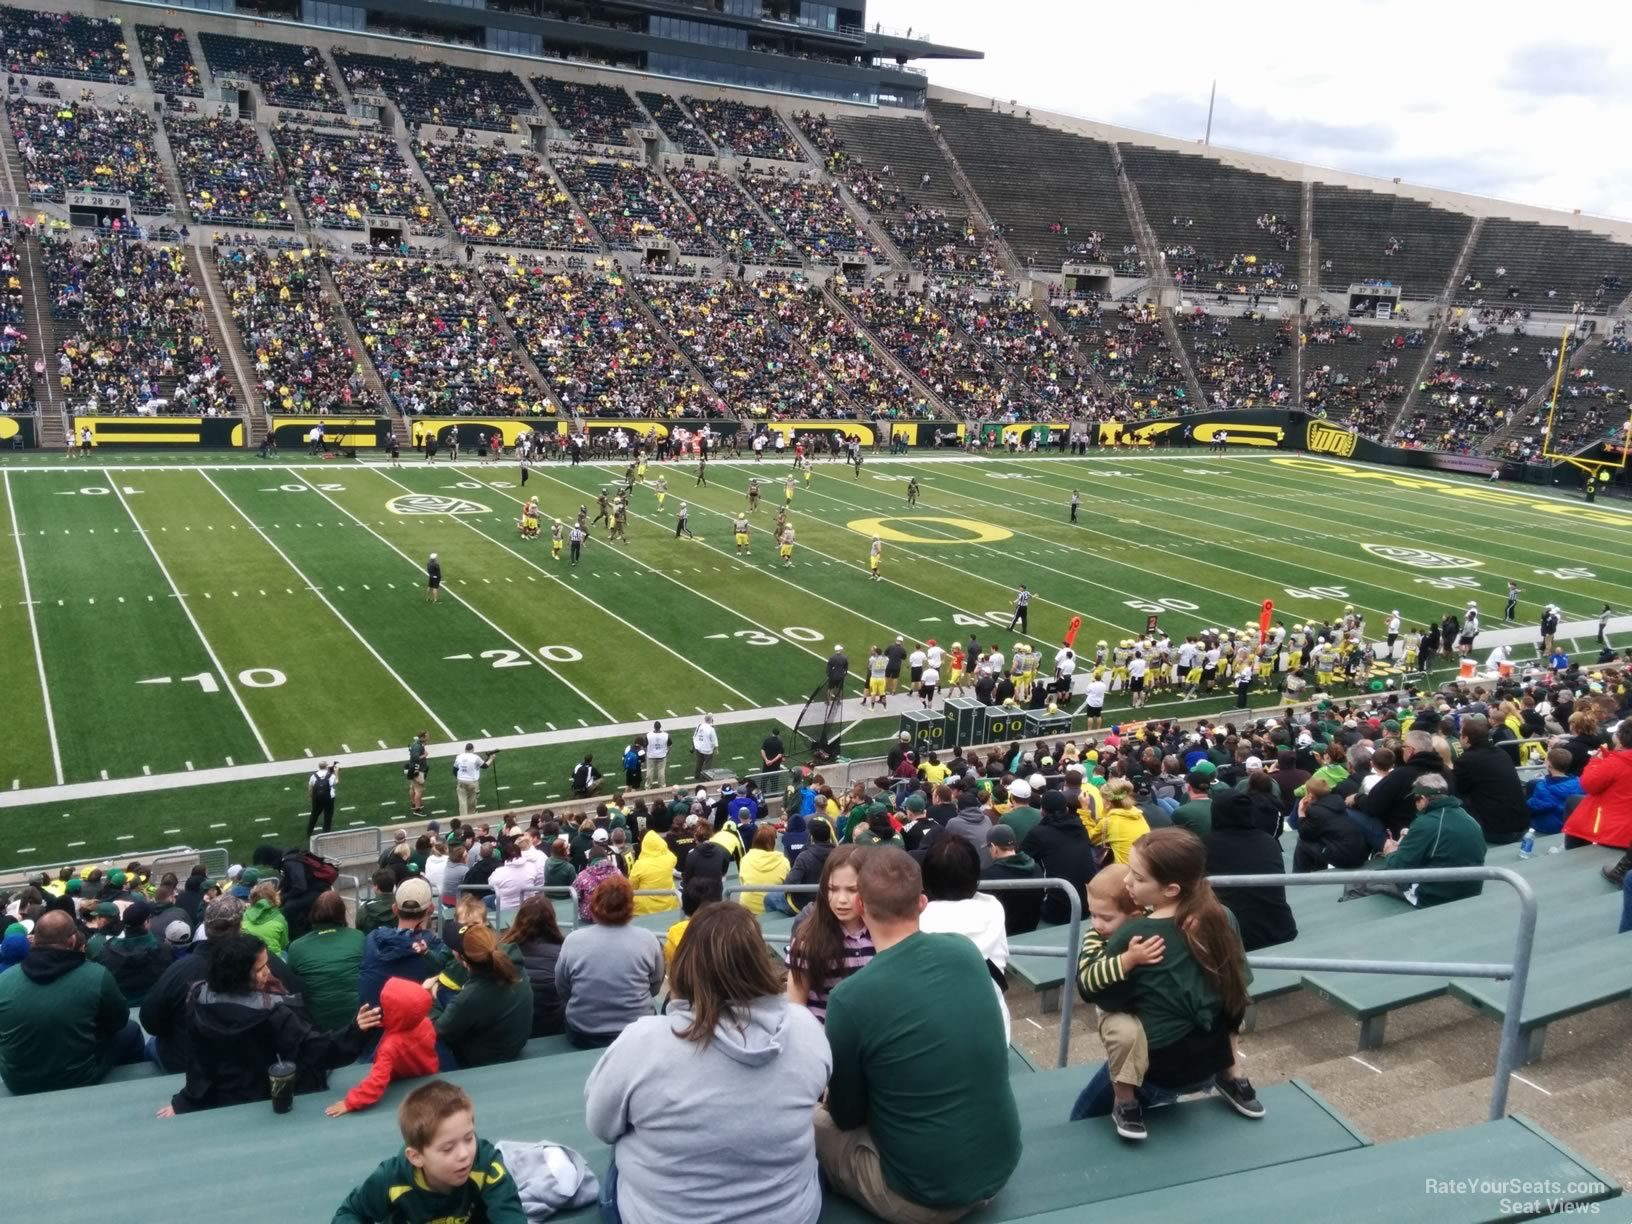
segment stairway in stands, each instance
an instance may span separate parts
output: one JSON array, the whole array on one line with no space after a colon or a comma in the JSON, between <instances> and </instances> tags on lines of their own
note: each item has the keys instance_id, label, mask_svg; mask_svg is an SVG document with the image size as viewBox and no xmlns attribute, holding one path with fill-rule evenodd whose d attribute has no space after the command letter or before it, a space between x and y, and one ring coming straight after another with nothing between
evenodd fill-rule
<instances>
[{"instance_id":1,"label":"stairway in stands","mask_svg":"<svg viewBox=\"0 0 1632 1224\"><path fill-rule=\"evenodd\" d=\"M828 170L826 157L794 119L791 112L778 116L814 166L822 168L822 172L833 182L843 203L876 247L893 267L906 269L910 262L891 237L881 219L873 215L840 176Z\"/></svg>"},{"instance_id":2,"label":"stairway in stands","mask_svg":"<svg viewBox=\"0 0 1632 1224\"><path fill-rule=\"evenodd\" d=\"M335 316L353 353L355 366L361 375L369 395L379 407L381 413L390 419L392 431L402 446L409 443L409 431L401 413L395 409L390 396L354 325L330 272L327 257L317 260L324 292L333 307Z\"/></svg>"},{"instance_id":3,"label":"stairway in stands","mask_svg":"<svg viewBox=\"0 0 1632 1224\"><path fill-rule=\"evenodd\" d=\"M1432 372L1435 355L1443 341L1452 314L1451 301L1470 265L1473 253L1484 226L1484 218L1474 218L1455 264L1437 299L1437 325L1427 341L1421 363L1396 416L1379 438L1385 442L1392 438L1403 422L1407 420L1419 394L1423 382Z\"/></svg>"},{"instance_id":4,"label":"stairway in stands","mask_svg":"<svg viewBox=\"0 0 1632 1224\"><path fill-rule=\"evenodd\" d=\"M266 414L253 392L253 362L244 351L236 327L226 325L230 315L228 298L217 275L213 261L201 256L199 248L188 244L184 249L192 277L203 291L208 303L207 316L210 337L217 353L222 356L245 422L248 446L257 447L266 434L268 425Z\"/></svg>"},{"instance_id":5,"label":"stairway in stands","mask_svg":"<svg viewBox=\"0 0 1632 1224\"><path fill-rule=\"evenodd\" d=\"M1480 454L1493 455L1507 442L1531 432L1528 424L1539 410L1542 414L1541 424L1533 431L1539 436L1544 434L1547 427L1546 408L1553 394L1557 369L1554 365L1523 405L1511 413L1505 421L1482 440L1478 448ZM1566 373L1577 366L1587 364L1592 355L1604 346L1605 333L1599 332L1592 335L1564 357Z\"/></svg>"},{"instance_id":6,"label":"stairway in stands","mask_svg":"<svg viewBox=\"0 0 1632 1224\"><path fill-rule=\"evenodd\" d=\"M901 374L940 415L949 419L957 420L962 418L950 409L912 369L898 359L894 352L865 326L859 316L849 309L842 295L834 292L830 283L822 289L830 308L849 322L859 335L866 339L870 346L869 356Z\"/></svg>"},{"instance_id":7,"label":"stairway in stands","mask_svg":"<svg viewBox=\"0 0 1632 1224\"><path fill-rule=\"evenodd\" d=\"M50 309L53 295L39 258L37 243L33 238L19 238L18 245L22 260L28 340L27 351L30 368L43 361L44 374L34 379L37 419L40 430L39 446L48 450L66 446L66 404L58 386L56 357L59 347L59 326ZM7 142L11 138L8 125Z\"/></svg>"}]
</instances>

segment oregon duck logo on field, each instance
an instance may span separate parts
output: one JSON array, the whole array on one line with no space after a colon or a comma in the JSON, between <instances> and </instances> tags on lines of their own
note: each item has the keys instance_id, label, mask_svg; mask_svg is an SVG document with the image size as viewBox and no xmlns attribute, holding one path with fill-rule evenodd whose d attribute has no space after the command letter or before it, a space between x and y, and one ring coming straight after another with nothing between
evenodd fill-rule
<instances>
[{"instance_id":1,"label":"oregon duck logo on field","mask_svg":"<svg viewBox=\"0 0 1632 1224\"><path fill-rule=\"evenodd\" d=\"M990 524L964 518L932 516L887 516L852 520L847 524L851 529L869 536L875 535L884 540L903 543L940 544L994 543L1011 538L1014 532ZM890 523L917 523L943 525L963 534L943 533L936 535L917 534L889 526Z\"/></svg>"},{"instance_id":2,"label":"oregon duck logo on field","mask_svg":"<svg viewBox=\"0 0 1632 1224\"><path fill-rule=\"evenodd\" d=\"M386 507L393 513L403 515L474 515L491 513L490 507L467 499L430 494L413 494L391 498Z\"/></svg>"}]
</instances>

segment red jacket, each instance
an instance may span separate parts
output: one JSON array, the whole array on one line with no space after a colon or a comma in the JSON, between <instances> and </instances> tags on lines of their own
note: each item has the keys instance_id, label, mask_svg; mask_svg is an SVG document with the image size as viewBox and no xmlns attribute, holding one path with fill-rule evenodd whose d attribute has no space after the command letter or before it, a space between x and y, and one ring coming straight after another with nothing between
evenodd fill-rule
<instances>
[{"instance_id":1,"label":"red jacket","mask_svg":"<svg viewBox=\"0 0 1632 1224\"><path fill-rule=\"evenodd\" d=\"M429 1016L432 1004L431 996L419 983L401 978L390 978L385 983L380 996L384 1033L378 1045L370 1074L347 1093L345 1104L348 1110L359 1110L377 1104L391 1080L433 1075L439 1071L435 1031Z\"/></svg>"},{"instance_id":2,"label":"red jacket","mask_svg":"<svg viewBox=\"0 0 1632 1224\"><path fill-rule=\"evenodd\" d=\"M1632 748L1594 755L1589 761L1580 778L1585 795L1566 821L1563 833L1602 845L1623 849L1632 846Z\"/></svg>"}]
</instances>

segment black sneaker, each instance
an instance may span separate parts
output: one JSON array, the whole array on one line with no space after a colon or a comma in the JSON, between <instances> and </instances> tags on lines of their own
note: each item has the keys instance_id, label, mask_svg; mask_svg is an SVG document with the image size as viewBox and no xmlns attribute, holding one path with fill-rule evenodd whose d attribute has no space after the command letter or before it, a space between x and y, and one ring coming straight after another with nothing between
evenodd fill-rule
<instances>
[{"instance_id":1,"label":"black sneaker","mask_svg":"<svg viewBox=\"0 0 1632 1224\"><path fill-rule=\"evenodd\" d=\"M1248 1079L1243 1077L1233 1079L1221 1073L1215 1080L1215 1086L1220 1095L1235 1109L1245 1117L1256 1119L1264 1117L1265 1109Z\"/></svg>"},{"instance_id":2,"label":"black sneaker","mask_svg":"<svg viewBox=\"0 0 1632 1224\"><path fill-rule=\"evenodd\" d=\"M1147 1138L1147 1131L1142 1112L1142 1107L1136 1099L1128 1102L1118 1102L1113 1105L1112 1120L1117 1133L1123 1140L1142 1141Z\"/></svg>"}]
</instances>

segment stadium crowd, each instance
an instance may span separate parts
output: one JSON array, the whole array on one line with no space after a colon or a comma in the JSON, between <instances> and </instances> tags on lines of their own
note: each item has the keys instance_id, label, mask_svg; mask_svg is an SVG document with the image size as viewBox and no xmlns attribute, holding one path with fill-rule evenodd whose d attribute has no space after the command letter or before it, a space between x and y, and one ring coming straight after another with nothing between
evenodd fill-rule
<instances>
[{"instance_id":1,"label":"stadium crowd","mask_svg":"<svg viewBox=\"0 0 1632 1224\"><path fill-rule=\"evenodd\" d=\"M806 257L820 263L837 263L844 259L880 258L860 224L846 207L833 183L804 174L794 177L781 170L744 170L739 180L748 193Z\"/></svg>"},{"instance_id":2,"label":"stadium crowd","mask_svg":"<svg viewBox=\"0 0 1632 1224\"><path fill-rule=\"evenodd\" d=\"M715 252L700 222L689 207L674 197L648 167L626 159L559 157L552 159L552 167L613 251L637 250L642 240L667 238L675 242L682 254L707 256Z\"/></svg>"},{"instance_id":3,"label":"stadium crowd","mask_svg":"<svg viewBox=\"0 0 1632 1224\"><path fill-rule=\"evenodd\" d=\"M68 13L47 13L0 4L0 43L4 48L6 70L11 73L46 75L93 81L129 84L133 78L122 24L119 20L84 16Z\"/></svg>"},{"instance_id":4,"label":"stadium crowd","mask_svg":"<svg viewBox=\"0 0 1632 1224\"><path fill-rule=\"evenodd\" d=\"M336 48L333 56L350 91L383 94L395 102L408 124L431 124L458 129L469 128L510 133L517 129L513 115L531 111L534 107L521 81L513 74L408 58L372 55Z\"/></svg>"},{"instance_id":5,"label":"stadium crowd","mask_svg":"<svg viewBox=\"0 0 1632 1224\"><path fill-rule=\"evenodd\" d=\"M703 130L721 150L746 159L758 158L795 162L807 161L797 142L771 108L725 99L705 99L687 95L682 99Z\"/></svg>"},{"instance_id":6,"label":"stadium crowd","mask_svg":"<svg viewBox=\"0 0 1632 1224\"><path fill-rule=\"evenodd\" d=\"M268 105L274 108L286 107L335 113L344 111L340 92L329 75L320 51L315 47L202 31L199 36L202 48L213 73L219 76L248 78L259 85Z\"/></svg>"},{"instance_id":7,"label":"stadium crowd","mask_svg":"<svg viewBox=\"0 0 1632 1224\"><path fill-rule=\"evenodd\" d=\"M189 119L166 117L165 129L190 214L195 221L250 226L293 228L293 224L284 192L284 169L272 163L253 126L227 117Z\"/></svg>"},{"instance_id":8,"label":"stadium crowd","mask_svg":"<svg viewBox=\"0 0 1632 1224\"><path fill-rule=\"evenodd\" d=\"M192 54L186 31L169 27L138 24L136 28L139 48L150 83L161 94L199 98L203 97L201 78Z\"/></svg>"},{"instance_id":9,"label":"stadium crowd","mask_svg":"<svg viewBox=\"0 0 1632 1224\"><path fill-rule=\"evenodd\" d=\"M598 251L601 243L537 154L515 150L501 144L483 145L473 142L413 142L412 150L460 235L467 242L561 250Z\"/></svg>"},{"instance_id":10,"label":"stadium crowd","mask_svg":"<svg viewBox=\"0 0 1632 1224\"><path fill-rule=\"evenodd\" d=\"M912 373L954 411L980 417L988 416L999 399L997 362L973 343L940 311L935 297L892 293L876 285L843 293L841 297L862 323Z\"/></svg>"},{"instance_id":11,"label":"stadium crowd","mask_svg":"<svg viewBox=\"0 0 1632 1224\"><path fill-rule=\"evenodd\" d=\"M34 411L35 401L33 374L25 347L28 339L28 323L20 274L20 257L16 242L16 233L9 221L0 227L0 277L5 278L0 294L0 414L28 413Z\"/></svg>"},{"instance_id":12,"label":"stadium crowd","mask_svg":"<svg viewBox=\"0 0 1632 1224\"><path fill-rule=\"evenodd\" d=\"M664 134L686 154L713 157L716 151L697 124L670 95L639 90L636 96Z\"/></svg>"},{"instance_id":13,"label":"stadium crowd","mask_svg":"<svg viewBox=\"0 0 1632 1224\"><path fill-rule=\"evenodd\" d=\"M715 169L698 169L689 166L668 172L668 177L677 194L694 212L704 234L734 259L777 266L799 266L801 260L785 235L768 223L732 179Z\"/></svg>"},{"instance_id":14,"label":"stadium crowd","mask_svg":"<svg viewBox=\"0 0 1632 1224\"><path fill-rule=\"evenodd\" d=\"M629 143L628 128L645 125L644 117L625 90L617 86L565 81L542 76L534 76L530 79L557 122L573 140L622 146Z\"/></svg>"},{"instance_id":15,"label":"stadium crowd","mask_svg":"<svg viewBox=\"0 0 1632 1224\"><path fill-rule=\"evenodd\" d=\"M343 134L279 122L271 132L281 162L307 216L314 225L353 230L364 229L366 215L405 217L413 235L434 236L444 232L418 179L399 153L395 140L375 130L364 129L352 134Z\"/></svg>"},{"instance_id":16,"label":"stadium crowd","mask_svg":"<svg viewBox=\"0 0 1632 1224\"><path fill-rule=\"evenodd\" d=\"M156 147L156 132L150 116L130 108L107 109L76 102L11 101L8 105L13 131L30 192L41 198L63 204L66 190L129 194L136 213L162 213L171 207Z\"/></svg>"}]
</instances>

